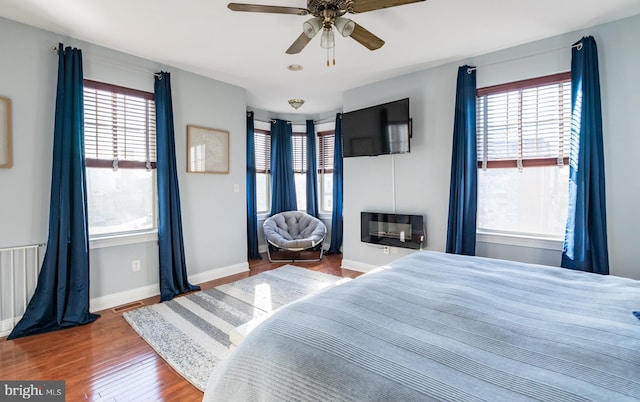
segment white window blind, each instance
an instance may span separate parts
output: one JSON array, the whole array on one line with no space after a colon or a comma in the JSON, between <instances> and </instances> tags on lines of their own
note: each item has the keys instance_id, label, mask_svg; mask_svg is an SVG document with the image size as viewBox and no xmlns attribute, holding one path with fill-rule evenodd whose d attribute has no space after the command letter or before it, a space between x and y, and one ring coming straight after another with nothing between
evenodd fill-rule
<instances>
[{"instance_id":1,"label":"white window blind","mask_svg":"<svg viewBox=\"0 0 640 402\"><path fill-rule=\"evenodd\" d=\"M86 166L91 167L128 168L138 168L151 169L156 167L156 136L154 95L150 93L88 80L84 80L84 112L85 146Z\"/></svg>"},{"instance_id":2,"label":"white window blind","mask_svg":"<svg viewBox=\"0 0 640 402\"><path fill-rule=\"evenodd\" d=\"M293 132L292 135L292 146L293 168L294 173L306 173L306 163L307 159L306 154L306 134L299 132Z\"/></svg>"},{"instance_id":3,"label":"white window blind","mask_svg":"<svg viewBox=\"0 0 640 402\"><path fill-rule=\"evenodd\" d=\"M479 167L485 168L515 167L559 165L568 163L570 144L571 96L570 73L563 73L539 78L479 89L477 93L477 150Z\"/></svg>"},{"instance_id":4,"label":"white window blind","mask_svg":"<svg viewBox=\"0 0 640 402\"><path fill-rule=\"evenodd\" d=\"M265 130L255 129L254 132L255 157L256 167L256 173L270 173L270 132Z\"/></svg>"},{"instance_id":5,"label":"white window blind","mask_svg":"<svg viewBox=\"0 0 640 402\"><path fill-rule=\"evenodd\" d=\"M333 131L318 132L318 160L317 165L318 169L318 173L333 173L333 164L335 145L335 132Z\"/></svg>"},{"instance_id":6,"label":"white window blind","mask_svg":"<svg viewBox=\"0 0 640 402\"><path fill-rule=\"evenodd\" d=\"M318 144L317 161L318 173L333 173L333 162L335 143L335 136L334 131L326 131L317 133ZM254 136L256 167L256 173L269 173L270 169L270 131L259 129L255 129ZM292 147L293 167L294 173L306 173L306 134L297 132L292 134Z\"/></svg>"}]
</instances>

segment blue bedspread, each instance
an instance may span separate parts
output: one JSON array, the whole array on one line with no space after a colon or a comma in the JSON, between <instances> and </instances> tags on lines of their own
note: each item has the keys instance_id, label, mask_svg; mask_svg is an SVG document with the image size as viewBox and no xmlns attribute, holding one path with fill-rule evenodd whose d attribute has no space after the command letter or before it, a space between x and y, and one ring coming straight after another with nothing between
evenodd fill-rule
<instances>
[{"instance_id":1,"label":"blue bedspread","mask_svg":"<svg viewBox=\"0 0 640 402\"><path fill-rule=\"evenodd\" d=\"M546 400L551 401L628 401L640 399L640 321L632 313L640 309L640 281L542 266L432 252L419 252L395 261L391 266L286 306L248 335L241 345L213 371L203 401L480 401Z\"/></svg>"}]
</instances>

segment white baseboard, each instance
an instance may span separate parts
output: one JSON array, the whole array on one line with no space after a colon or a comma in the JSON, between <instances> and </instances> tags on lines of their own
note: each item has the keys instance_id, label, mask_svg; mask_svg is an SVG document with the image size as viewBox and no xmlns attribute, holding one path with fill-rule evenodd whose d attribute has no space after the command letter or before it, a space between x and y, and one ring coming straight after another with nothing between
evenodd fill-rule
<instances>
[{"instance_id":1,"label":"white baseboard","mask_svg":"<svg viewBox=\"0 0 640 402\"><path fill-rule=\"evenodd\" d=\"M247 261L243 263L237 264L224 267L216 268L212 268L205 272L193 275L189 277L190 282L194 284L198 284L210 281L217 279L242 273L249 272L249 265Z\"/></svg>"},{"instance_id":2,"label":"white baseboard","mask_svg":"<svg viewBox=\"0 0 640 402\"><path fill-rule=\"evenodd\" d=\"M159 283L145 286L96 298L90 299L90 311L95 312L111 308L136 301L159 295ZM213 268L205 272L189 276L190 283L197 284L249 271L247 262L218 268Z\"/></svg>"},{"instance_id":3,"label":"white baseboard","mask_svg":"<svg viewBox=\"0 0 640 402\"><path fill-rule=\"evenodd\" d=\"M89 311L93 312L97 312L136 301L159 295L159 283L145 286L91 299ZM194 284L197 284L238 274L248 272L249 268L248 262L219 268L213 268L205 272L193 275L189 277L189 281ZM0 337L8 336L21 317L13 319L0 320Z\"/></svg>"},{"instance_id":4,"label":"white baseboard","mask_svg":"<svg viewBox=\"0 0 640 402\"><path fill-rule=\"evenodd\" d=\"M341 268L365 273L379 267L378 265L374 265L352 260L344 259L343 257Z\"/></svg>"},{"instance_id":5,"label":"white baseboard","mask_svg":"<svg viewBox=\"0 0 640 402\"><path fill-rule=\"evenodd\" d=\"M145 286L99 297L90 299L90 306L89 310L92 312L96 312L140 300L159 295L159 283Z\"/></svg>"}]
</instances>

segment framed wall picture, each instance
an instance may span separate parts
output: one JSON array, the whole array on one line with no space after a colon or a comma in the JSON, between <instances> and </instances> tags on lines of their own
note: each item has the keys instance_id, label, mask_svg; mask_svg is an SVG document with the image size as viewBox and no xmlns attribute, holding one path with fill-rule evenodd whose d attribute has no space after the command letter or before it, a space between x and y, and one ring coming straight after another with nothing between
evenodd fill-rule
<instances>
[{"instance_id":1,"label":"framed wall picture","mask_svg":"<svg viewBox=\"0 0 640 402\"><path fill-rule=\"evenodd\" d=\"M0 168L8 168L12 167L11 121L11 102L9 98L1 97L0 95Z\"/></svg>"},{"instance_id":2,"label":"framed wall picture","mask_svg":"<svg viewBox=\"0 0 640 402\"><path fill-rule=\"evenodd\" d=\"M229 173L229 131L219 130L191 125L187 125L187 172L192 173L204 173L225 174Z\"/></svg>"}]
</instances>

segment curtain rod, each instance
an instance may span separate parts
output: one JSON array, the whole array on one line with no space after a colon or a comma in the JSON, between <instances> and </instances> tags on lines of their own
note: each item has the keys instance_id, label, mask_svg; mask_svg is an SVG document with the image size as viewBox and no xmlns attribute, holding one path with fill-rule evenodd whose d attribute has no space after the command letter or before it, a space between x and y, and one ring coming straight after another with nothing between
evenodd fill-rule
<instances>
[{"instance_id":1,"label":"curtain rod","mask_svg":"<svg viewBox=\"0 0 640 402\"><path fill-rule=\"evenodd\" d=\"M512 61L523 59L536 56L554 52L566 49L566 45L562 47L556 48L543 51L536 53L515 57L508 59L498 61L482 65L480 67L490 66L505 63ZM583 47L581 42L571 46L571 48L576 48L579 50ZM477 65L476 67L470 67L466 70L469 74L473 71L478 69Z\"/></svg>"},{"instance_id":2,"label":"curtain rod","mask_svg":"<svg viewBox=\"0 0 640 402\"><path fill-rule=\"evenodd\" d=\"M118 66L130 69L130 70L147 73L150 73L150 71L142 68L138 68L128 65L113 62L113 61L103 58L99 56L93 56L96 58ZM314 120L314 124L320 124L334 122L335 119L328 118L321 120ZM254 117L254 120L261 122L270 124L273 119L268 120L264 120L260 119ZM306 124L306 121L302 122L292 122L288 120L286 121L290 123L296 125L302 125ZM58 52L58 46L55 45L50 47L53 52ZM157 72L153 72L154 76L159 77L162 75Z\"/></svg>"},{"instance_id":3,"label":"curtain rod","mask_svg":"<svg viewBox=\"0 0 640 402\"><path fill-rule=\"evenodd\" d=\"M316 124L320 124L329 123L335 122L335 118L326 118L328 119L318 120L313 120L315 125ZM256 121L269 124L276 119L272 119L266 120L254 117L254 121ZM306 120L302 122L293 122L288 120L284 120L293 125L304 125L306 124Z\"/></svg>"},{"instance_id":4,"label":"curtain rod","mask_svg":"<svg viewBox=\"0 0 640 402\"><path fill-rule=\"evenodd\" d=\"M144 73L147 74L152 74L157 77L161 77L161 74L157 72L152 72L151 68L140 67L138 66L115 62L114 61L99 55L95 55L90 58L101 61L102 61L112 65L127 69L131 71ZM59 49L55 45L51 47L52 51L57 53Z\"/></svg>"}]
</instances>

